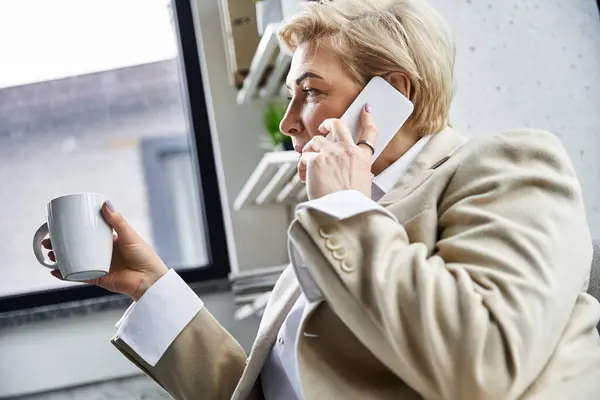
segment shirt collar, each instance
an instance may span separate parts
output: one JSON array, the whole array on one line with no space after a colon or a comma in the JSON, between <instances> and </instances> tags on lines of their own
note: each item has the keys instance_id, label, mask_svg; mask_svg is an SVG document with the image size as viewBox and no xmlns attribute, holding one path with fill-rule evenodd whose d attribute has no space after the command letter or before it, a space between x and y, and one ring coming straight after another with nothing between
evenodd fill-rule
<instances>
[{"instance_id":1,"label":"shirt collar","mask_svg":"<svg viewBox=\"0 0 600 400\"><path fill-rule=\"evenodd\" d=\"M431 135L421 137L406 153L405 153L397 160L374 178L373 182L384 194L391 190L409 166L423 149L431 138Z\"/></svg>"}]
</instances>

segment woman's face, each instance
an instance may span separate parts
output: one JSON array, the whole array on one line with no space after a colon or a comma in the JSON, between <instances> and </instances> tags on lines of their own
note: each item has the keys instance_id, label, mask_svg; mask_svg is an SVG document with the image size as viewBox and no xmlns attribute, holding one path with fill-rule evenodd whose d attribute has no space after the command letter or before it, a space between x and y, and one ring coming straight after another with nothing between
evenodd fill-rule
<instances>
[{"instance_id":1,"label":"woman's face","mask_svg":"<svg viewBox=\"0 0 600 400\"><path fill-rule=\"evenodd\" d=\"M285 134L292 137L295 150L300 152L308 141L316 135L322 135L317 128L327 118L340 118L359 93L362 87L343 71L333 56L332 52L323 46L317 51L312 50L309 44L303 44L297 48L293 56L290 71L287 77L286 85L289 90L291 100L286 113L280 125L280 130Z\"/></svg>"}]
</instances>

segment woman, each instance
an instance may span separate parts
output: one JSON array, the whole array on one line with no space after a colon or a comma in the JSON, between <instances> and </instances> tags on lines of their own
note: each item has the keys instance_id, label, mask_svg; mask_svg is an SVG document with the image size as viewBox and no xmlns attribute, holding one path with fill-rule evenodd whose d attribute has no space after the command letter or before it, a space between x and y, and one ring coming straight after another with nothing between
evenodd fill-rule
<instances>
[{"instance_id":1,"label":"woman","mask_svg":"<svg viewBox=\"0 0 600 400\"><path fill-rule=\"evenodd\" d=\"M340 0L306 4L306 11L285 24L279 34L281 42L295 53L287 82L292 100L280 129L292 137L300 158L299 173L306 182L310 201L299 206L289 230L291 266L284 271L274 289L249 358L204 307L200 299L171 271L108 202L103 213L118 235L110 273L95 284L131 296L136 302L120 322L113 344L176 398L240 399L455 399L459 400L596 398L599 389L600 341L595 327L600 317L600 306L586 291L592 252L579 185L566 153L555 136L540 131L520 130L468 142L448 126L454 61L454 45L442 18L422 0ZM382 76L415 104L415 112L372 166L370 160L377 132L366 105L361 117L362 143L355 146L346 126L337 120L372 76ZM323 139L330 133L334 141Z\"/></svg>"}]
</instances>

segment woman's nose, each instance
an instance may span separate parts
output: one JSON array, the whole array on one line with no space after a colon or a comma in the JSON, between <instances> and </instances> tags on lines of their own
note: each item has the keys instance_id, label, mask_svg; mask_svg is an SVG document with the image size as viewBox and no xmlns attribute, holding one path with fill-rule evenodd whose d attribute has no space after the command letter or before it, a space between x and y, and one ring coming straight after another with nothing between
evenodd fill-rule
<instances>
[{"instance_id":1,"label":"woman's nose","mask_svg":"<svg viewBox=\"0 0 600 400\"><path fill-rule=\"evenodd\" d=\"M289 107L280 123L280 131L284 134L292 137L296 136L302 132L302 124L301 120L297 114Z\"/></svg>"}]
</instances>

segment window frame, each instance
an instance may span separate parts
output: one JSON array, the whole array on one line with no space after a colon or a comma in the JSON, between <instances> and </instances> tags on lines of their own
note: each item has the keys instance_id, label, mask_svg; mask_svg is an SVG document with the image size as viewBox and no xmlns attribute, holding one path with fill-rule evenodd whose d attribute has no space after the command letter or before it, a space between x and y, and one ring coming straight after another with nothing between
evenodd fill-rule
<instances>
[{"instance_id":1,"label":"window frame","mask_svg":"<svg viewBox=\"0 0 600 400\"><path fill-rule=\"evenodd\" d=\"M202 212L206 226L207 238L206 242L209 259L208 265L177 271L188 284L227 279L231 270L223 208L215 155L204 82L195 30L192 6L190 0L171 0L175 30L179 40L179 64L183 98L184 110L189 129L190 151L198 182L199 197L204 206ZM0 312L11 312L99 298L118 297L122 296L91 285L50 289L0 297Z\"/></svg>"}]
</instances>

